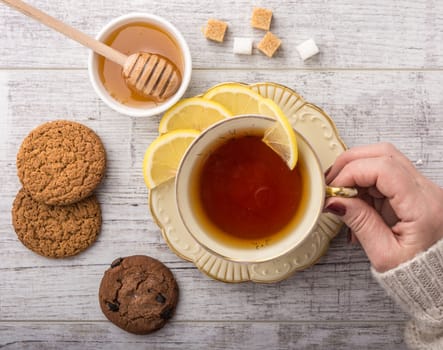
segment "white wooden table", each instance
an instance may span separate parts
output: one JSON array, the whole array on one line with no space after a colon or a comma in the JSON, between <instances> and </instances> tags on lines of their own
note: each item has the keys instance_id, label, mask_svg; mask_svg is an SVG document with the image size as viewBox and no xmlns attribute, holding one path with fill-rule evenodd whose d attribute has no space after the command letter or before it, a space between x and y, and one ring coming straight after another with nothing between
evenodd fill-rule
<instances>
[{"instance_id":1,"label":"white wooden table","mask_svg":"<svg viewBox=\"0 0 443 350\"><path fill-rule=\"evenodd\" d=\"M201 273L190 263L182 260L169 250L148 210L146 189L142 178L141 165L145 149L155 137L160 116L149 118L129 118L110 110L95 94L88 79L87 64L88 50L0 3L0 167L2 174L0 185L0 348L5 349L235 349L405 349L402 336L406 315L395 306L371 277L367 258L359 247L347 245L343 232L334 240L328 252L316 265L279 283L265 285L252 283L226 284L211 279ZM197 94L222 81L262 82L273 81L295 89L308 100L325 109L334 120L342 138L348 146L385 141L393 142L430 178L443 186L443 1L336 0L258 1L254 3L242 0L197 1L89 0L68 1L30 0L32 4L92 35L113 18L132 11L153 12L170 20L181 30L193 53L194 70L188 96ZM84 253L68 259L56 260L43 258L26 249L18 240L11 224L11 205L20 185L16 174L15 157L22 140L35 127L44 122L62 118L81 122L95 130L104 141L109 161L105 179L98 191L104 221L98 241ZM160 260L172 269L179 283L181 294L176 315L167 326L155 334L140 337L126 333L108 322L100 310L97 295L102 274L115 257L144 253ZM272 31L284 41L276 57L269 59L255 50L253 56L232 55L233 37L239 36L253 37L257 41L264 34L248 26L253 5L265 5L274 11ZM200 29L210 17L226 20L231 24L224 44L218 44L204 40ZM315 39L322 53L304 64L295 52L295 45L311 37Z\"/></svg>"}]
</instances>

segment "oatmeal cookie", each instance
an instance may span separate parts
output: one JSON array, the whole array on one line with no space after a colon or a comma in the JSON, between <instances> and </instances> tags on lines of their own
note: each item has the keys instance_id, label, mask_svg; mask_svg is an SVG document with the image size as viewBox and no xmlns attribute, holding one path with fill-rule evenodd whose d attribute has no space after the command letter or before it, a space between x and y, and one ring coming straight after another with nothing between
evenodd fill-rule
<instances>
[{"instance_id":1,"label":"oatmeal cookie","mask_svg":"<svg viewBox=\"0 0 443 350\"><path fill-rule=\"evenodd\" d=\"M100 206L94 195L74 204L63 206L53 206L40 203L34 200L25 190L21 189L18 193L14 201L12 211L12 220L14 228L19 239L26 247L39 254L47 257L60 258L75 255L89 247L95 240L100 231L102 220Z\"/></svg>"},{"instance_id":2,"label":"oatmeal cookie","mask_svg":"<svg viewBox=\"0 0 443 350\"><path fill-rule=\"evenodd\" d=\"M24 188L35 201L50 205L65 205L77 202L91 195L93 191L101 181L105 173L106 159L104 147L100 139L95 132L83 125L75 122L63 120L44 123L32 131L24 140L17 155L17 164L18 176Z\"/></svg>"}]
</instances>

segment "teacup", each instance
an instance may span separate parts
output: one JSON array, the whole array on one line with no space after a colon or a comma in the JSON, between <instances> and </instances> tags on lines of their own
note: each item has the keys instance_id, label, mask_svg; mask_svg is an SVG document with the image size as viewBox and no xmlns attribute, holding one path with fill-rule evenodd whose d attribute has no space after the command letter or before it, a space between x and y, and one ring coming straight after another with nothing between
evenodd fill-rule
<instances>
[{"instance_id":1,"label":"teacup","mask_svg":"<svg viewBox=\"0 0 443 350\"><path fill-rule=\"evenodd\" d=\"M199 136L190 146L182 159L177 173L175 185L178 211L187 230L202 247L214 254L231 261L249 263L265 262L282 256L297 248L313 231L322 212L325 198L329 194L345 196L356 196L355 189L331 188L325 185L324 174L316 154L306 139L296 131L298 150L298 160L296 168L291 172L281 158L261 141L264 132L276 122L273 118L254 115L244 115L226 119L213 125L204 131ZM288 214L282 214L287 208L277 206L287 202L290 207ZM262 158L269 151L281 160L282 166L269 154Z\"/></svg>"}]
</instances>

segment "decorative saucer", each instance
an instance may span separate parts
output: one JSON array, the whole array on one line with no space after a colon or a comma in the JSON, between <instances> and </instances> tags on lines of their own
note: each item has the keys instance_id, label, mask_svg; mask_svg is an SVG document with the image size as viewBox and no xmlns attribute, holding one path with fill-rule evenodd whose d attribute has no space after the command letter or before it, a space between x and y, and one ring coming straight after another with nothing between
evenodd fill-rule
<instances>
[{"instance_id":1,"label":"decorative saucer","mask_svg":"<svg viewBox=\"0 0 443 350\"><path fill-rule=\"evenodd\" d=\"M343 223L336 216L329 214L321 214L316 227L307 240L299 247L287 254L271 261L260 263L245 264L228 261L207 251L199 245L185 227L181 219L177 208L175 194L175 179L172 179L150 190L149 204L152 215L160 228L163 236L168 245L179 257L192 262L203 272L212 278L225 282L235 283L249 281L260 283L269 283L276 282L286 279L295 272L306 268L316 263L327 250L331 239L337 235ZM323 170L327 169L346 148L332 120L322 109L306 101L294 91L282 85L267 82L249 85L251 89L270 99L274 100L282 109L295 129L308 140L319 158Z\"/></svg>"}]
</instances>

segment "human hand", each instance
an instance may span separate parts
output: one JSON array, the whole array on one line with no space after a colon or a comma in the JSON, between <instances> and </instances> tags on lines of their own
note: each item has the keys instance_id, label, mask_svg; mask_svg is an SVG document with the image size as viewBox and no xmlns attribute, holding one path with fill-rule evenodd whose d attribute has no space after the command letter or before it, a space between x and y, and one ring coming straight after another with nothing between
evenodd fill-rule
<instances>
[{"instance_id":1,"label":"human hand","mask_svg":"<svg viewBox=\"0 0 443 350\"><path fill-rule=\"evenodd\" d=\"M326 199L324 211L339 215L361 244L373 266L377 271L382 272L389 270L410 259L420 252L426 250L443 237L443 190L437 185L422 175L413 165L410 160L392 145L387 143L382 143L373 145L357 147L348 150L339 156L326 175L326 182L332 186L350 186L359 188L359 196L355 198L344 198L334 197Z\"/></svg>"}]
</instances>

